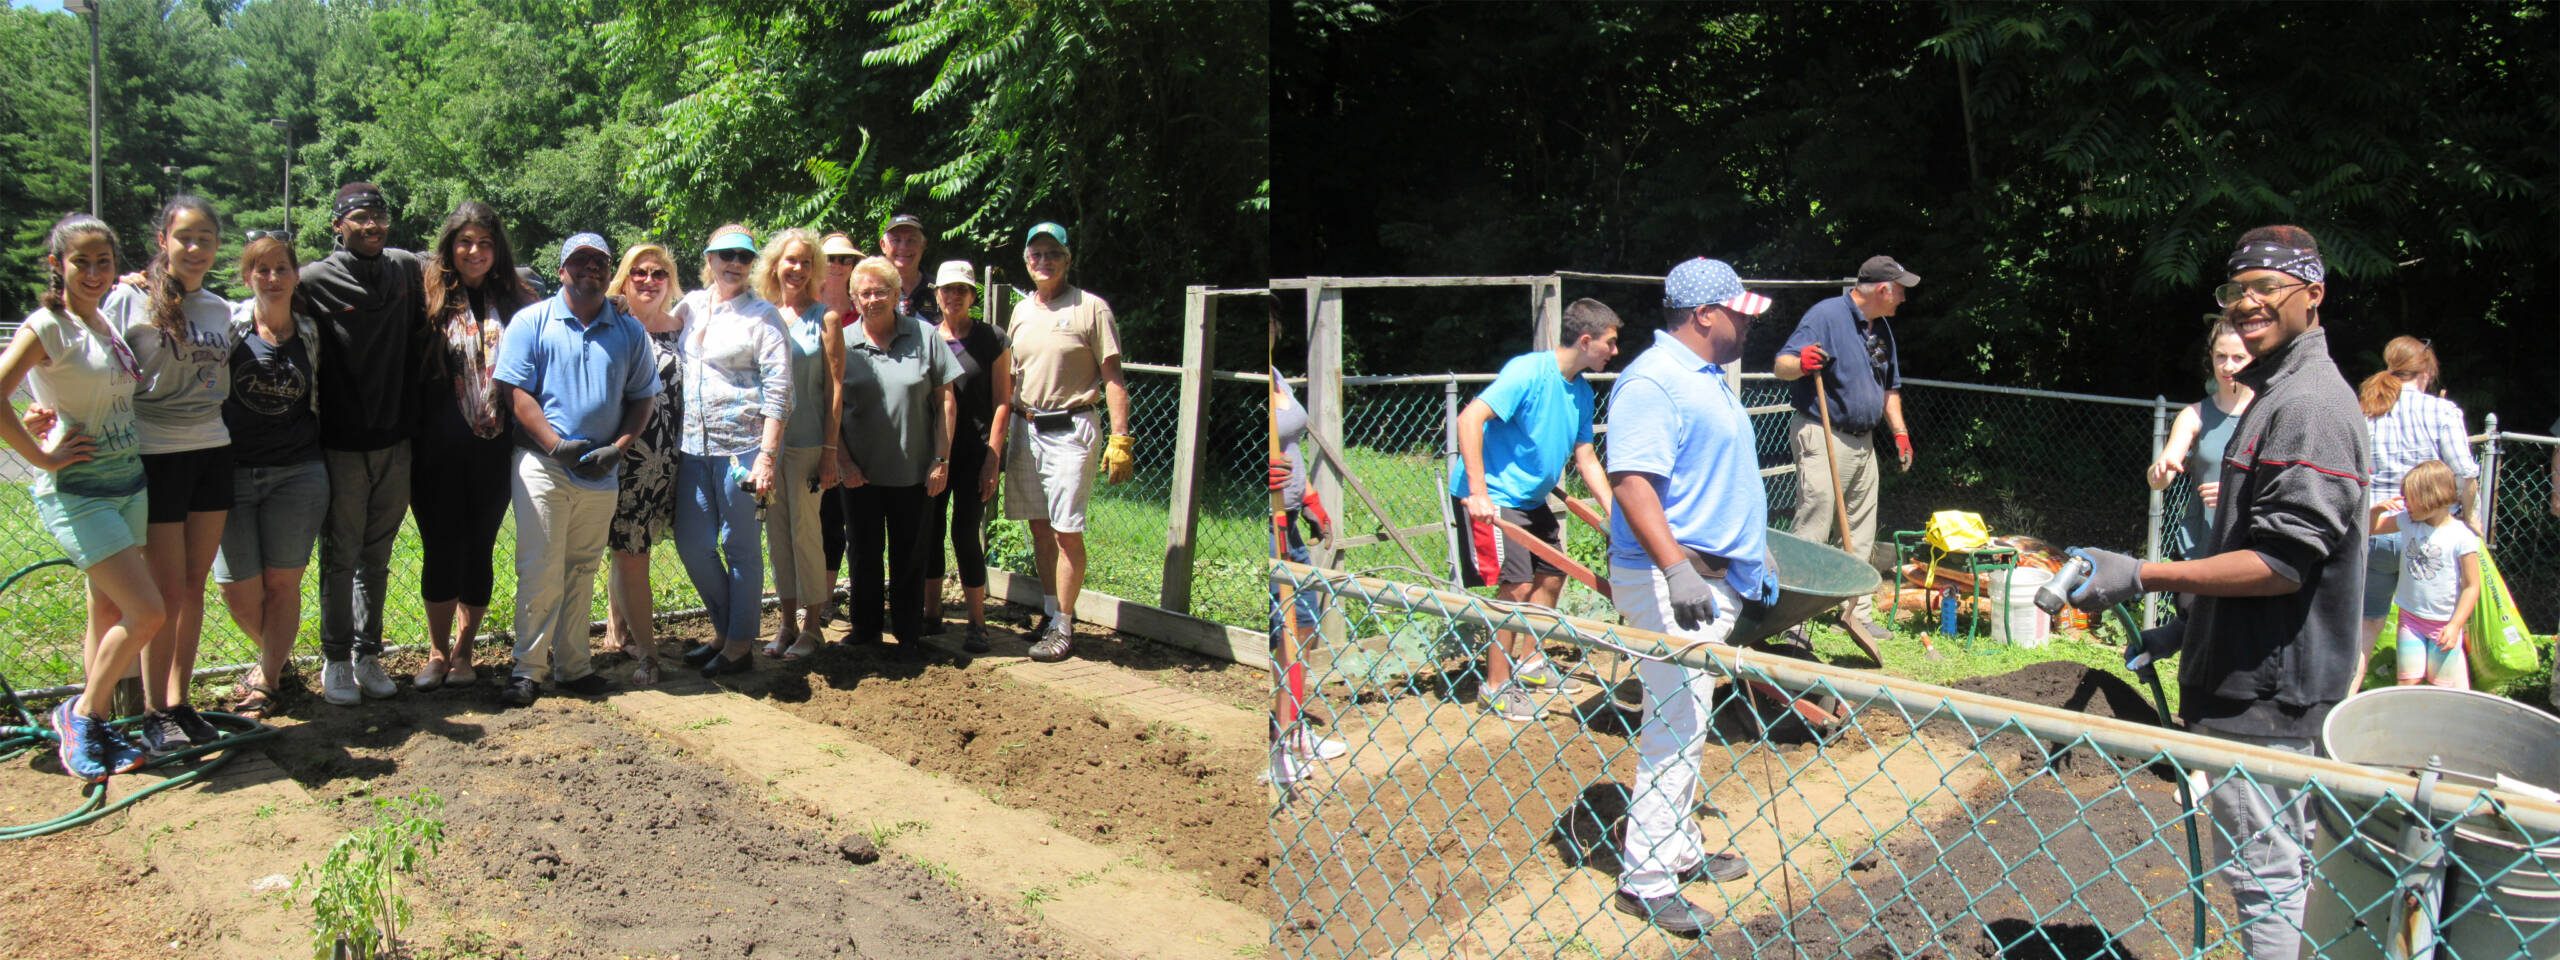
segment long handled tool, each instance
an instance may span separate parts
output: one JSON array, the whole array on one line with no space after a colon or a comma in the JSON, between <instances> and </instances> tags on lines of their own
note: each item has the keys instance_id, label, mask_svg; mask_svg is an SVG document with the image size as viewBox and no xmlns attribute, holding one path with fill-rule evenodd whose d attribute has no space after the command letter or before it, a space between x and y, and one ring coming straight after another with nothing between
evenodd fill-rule
<instances>
[{"instance_id":1,"label":"long handled tool","mask_svg":"<svg viewBox=\"0 0 2560 960\"><path fill-rule=\"evenodd\" d=\"M1303 693L1304 673L1299 658L1299 624L1295 609L1295 585L1284 579L1276 583L1277 650L1274 657L1275 687L1269 748L1270 778L1280 788L1284 805L1296 800L1295 782L1300 776L1301 761L1291 754ZM1283 489L1275 487L1269 491L1272 527L1271 556L1276 559L1287 556L1290 523ZM1285 457L1276 418L1267 415L1268 453L1271 462L1280 462ZM1269 331L1271 349L1276 347L1278 324L1275 316ZM1271 401L1278 400L1282 386L1275 378L1270 388Z\"/></svg>"},{"instance_id":2,"label":"long handled tool","mask_svg":"<svg viewBox=\"0 0 2560 960\"><path fill-rule=\"evenodd\" d=\"M1509 521L1497 517L1494 523L1503 534L1528 548L1531 553L1607 598L1614 599L1610 584L1585 566ZM1809 699L1793 697L1774 685L1762 681L1742 678L1747 689L1770 702L1786 704L1810 726L1820 729L1836 724L1839 718ZM1570 497L1564 499L1569 506L1580 506ZM1582 517L1589 509L1585 507L1573 512Z\"/></svg>"},{"instance_id":3,"label":"long handled tool","mask_svg":"<svg viewBox=\"0 0 2560 960\"><path fill-rule=\"evenodd\" d=\"M1817 407L1822 428L1836 523L1843 551L1855 556L1863 556L1851 533L1840 477L1824 378L1818 370L1811 372L1817 396ZM1882 665L1882 654L1875 638L1868 636L1858 617L1843 615L1843 625L1846 631L1877 664ZM1933 659L1939 657L1925 632L1922 637L1924 651Z\"/></svg>"}]
</instances>

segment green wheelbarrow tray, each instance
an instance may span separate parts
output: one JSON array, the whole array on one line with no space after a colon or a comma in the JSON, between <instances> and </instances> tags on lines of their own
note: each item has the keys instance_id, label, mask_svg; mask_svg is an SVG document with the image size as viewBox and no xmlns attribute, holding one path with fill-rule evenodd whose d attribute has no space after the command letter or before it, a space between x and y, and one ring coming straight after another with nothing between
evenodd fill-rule
<instances>
[{"instance_id":1,"label":"green wheelbarrow tray","mask_svg":"<svg viewBox=\"0 0 2560 960\"><path fill-rule=\"evenodd\" d=\"M1836 608L1850 599L1873 594L1882 584L1882 576L1867 563L1842 550L1773 529L1767 532L1767 544L1772 563L1777 569L1780 590L1778 598L1757 618L1748 612L1741 616L1729 641L1737 645L1759 643Z\"/></svg>"}]
</instances>

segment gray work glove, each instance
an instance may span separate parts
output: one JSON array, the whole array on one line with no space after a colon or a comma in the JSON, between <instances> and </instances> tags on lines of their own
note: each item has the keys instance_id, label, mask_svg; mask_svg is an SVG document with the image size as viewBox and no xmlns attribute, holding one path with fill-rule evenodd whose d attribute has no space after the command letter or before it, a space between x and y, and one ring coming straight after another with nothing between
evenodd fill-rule
<instances>
[{"instance_id":1,"label":"gray work glove","mask_svg":"<svg viewBox=\"0 0 2560 960\"><path fill-rule=\"evenodd\" d=\"M574 471L583 457L597 446L593 441L563 437L558 441L549 454L552 459L565 469Z\"/></svg>"},{"instance_id":2,"label":"gray work glove","mask_svg":"<svg viewBox=\"0 0 2560 960\"><path fill-rule=\"evenodd\" d=\"M2139 597L2144 593L2139 574L2142 561L2128 555L2096 548L2075 547L2067 551L2069 555L2088 560L2093 569L2066 598L2072 606L2083 611L2099 613L2111 607Z\"/></svg>"},{"instance_id":3,"label":"gray work glove","mask_svg":"<svg viewBox=\"0 0 2560 960\"><path fill-rule=\"evenodd\" d=\"M2176 654L2183 646L2187 624L2184 618L2176 618L2164 624L2142 631L2133 643L2129 644L2125 653L2125 664L2128 669L2138 672L2149 670L2158 662Z\"/></svg>"},{"instance_id":4,"label":"gray work glove","mask_svg":"<svg viewBox=\"0 0 2560 960\"><path fill-rule=\"evenodd\" d=\"M1698 630L1714 620L1717 614L1714 599L1707 582L1692 565L1684 562L1664 571L1672 619L1683 630Z\"/></svg>"},{"instance_id":5,"label":"gray work glove","mask_svg":"<svg viewBox=\"0 0 2560 960\"><path fill-rule=\"evenodd\" d=\"M575 474L588 480L601 480L611 476L624 455L622 448L614 444L608 443L595 446L580 457L572 469Z\"/></svg>"}]
</instances>

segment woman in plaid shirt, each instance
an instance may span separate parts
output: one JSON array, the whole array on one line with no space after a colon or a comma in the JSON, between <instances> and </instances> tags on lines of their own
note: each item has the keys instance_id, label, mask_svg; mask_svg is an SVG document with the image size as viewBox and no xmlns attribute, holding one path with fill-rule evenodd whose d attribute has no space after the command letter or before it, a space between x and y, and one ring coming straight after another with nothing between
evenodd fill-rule
<instances>
[{"instance_id":1,"label":"woman in plaid shirt","mask_svg":"<svg viewBox=\"0 0 2560 960\"><path fill-rule=\"evenodd\" d=\"M2430 393L2440 372L2437 359L2428 341L2401 335L2384 347L2385 369L2365 380L2359 389L2359 404L2368 421L2372 457L2368 507L2399 496L2404 476L2417 464L2432 460L2444 462L2454 471L2459 487L2457 507L2474 504L2480 468L2470 449L2464 413L2456 403ZM2364 657L2373 647L2398 586L2402 542L2399 533L2370 537L2362 615L2363 642L2356 676L2360 687ZM2476 512L2461 510L2465 521L2481 534Z\"/></svg>"}]
</instances>

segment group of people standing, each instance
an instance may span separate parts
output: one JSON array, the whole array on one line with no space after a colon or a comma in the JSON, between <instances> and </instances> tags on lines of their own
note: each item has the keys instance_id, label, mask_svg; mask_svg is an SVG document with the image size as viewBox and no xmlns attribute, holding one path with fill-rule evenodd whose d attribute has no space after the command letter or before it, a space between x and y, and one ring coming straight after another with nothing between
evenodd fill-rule
<instances>
[{"instance_id":1,"label":"group of people standing","mask_svg":"<svg viewBox=\"0 0 2560 960\"><path fill-rule=\"evenodd\" d=\"M413 689L480 683L474 647L492 600L496 536L512 507L516 531L513 651L500 699L530 705L543 686L587 696L610 691L588 639L594 577L610 552L607 646L630 653L633 685L659 680L648 554L669 537L710 617L712 638L682 655L707 677L750 670L757 650L786 661L818 652L844 557L850 556L850 643L913 642L941 631L943 578L956 573L968 608L964 649L986 652L984 509L1003 485L1008 516L1029 522L1045 600L1031 655L1047 662L1069 657L1084 565L1083 518L1096 473L1120 482L1134 469L1116 323L1106 302L1070 284L1067 228L1043 222L1025 232L1024 265L1033 287L1001 330L981 308L972 265L950 260L927 281L923 222L905 214L884 223L875 256L842 231L715 229L700 252L699 289L683 291L676 252L649 242L615 253L601 235L580 232L560 246L558 294L542 295L489 205L467 200L449 214L424 256L388 245L392 208L382 189L356 181L332 198L333 252L304 265L283 233L249 232L237 268L252 296L234 303L205 288L226 239L214 206L194 196L171 199L153 225L154 258L140 275L119 278L115 230L85 213L63 217L46 236L46 294L0 357L0 393L29 385L35 404L0 420L0 438L37 471L30 491L43 522L89 583L83 690L53 710L65 770L93 782L220 736L188 703L210 573L235 621L260 647L231 708L253 718L273 711L301 624L301 581L319 545L323 699L344 706L398 692L383 665L386 579L404 516L415 513L428 654ZM146 710L131 736L111 724L112 686L139 669ZM783 615L770 636L760 629L767 556Z\"/></svg>"}]
</instances>

